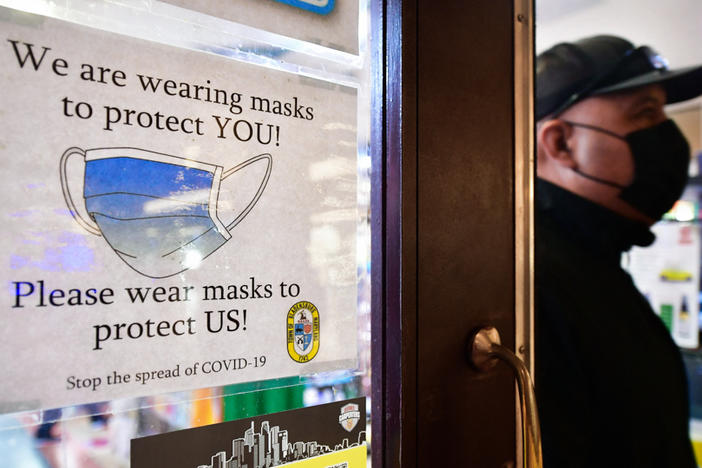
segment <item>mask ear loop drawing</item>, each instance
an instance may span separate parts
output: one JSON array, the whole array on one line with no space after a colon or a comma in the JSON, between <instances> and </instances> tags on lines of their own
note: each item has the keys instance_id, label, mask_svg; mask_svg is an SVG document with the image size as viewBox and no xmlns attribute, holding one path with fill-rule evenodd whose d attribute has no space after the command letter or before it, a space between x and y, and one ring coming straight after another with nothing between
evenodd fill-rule
<instances>
[{"instance_id":1,"label":"mask ear loop drawing","mask_svg":"<svg viewBox=\"0 0 702 468\"><path fill-rule=\"evenodd\" d=\"M257 192L250 202L246 207L226 228L229 231L235 227L253 208L260 198L267 185L272 169L272 158L270 154L261 154L243 162L229 169L222 174L221 180L225 179L230 175L245 167L263 159L267 159L267 167L266 172Z\"/></svg>"},{"instance_id":2,"label":"mask ear loop drawing","mask_svg":"<svg viewBox=\"0 0 702 468\"><path fill-rule=\"evenodd\" d=\"M77 147L71 147L64 152L60 161L60 172L61 184L64 198L71 213L76 222L89 232L96 235L101 236L101 232L97 224L92 219L85 209L83 215L76 206L71 195L68 184L67 171L67 162L72 155L80 155L85 162L85 151Z\"/></svg>"}]
</instances>

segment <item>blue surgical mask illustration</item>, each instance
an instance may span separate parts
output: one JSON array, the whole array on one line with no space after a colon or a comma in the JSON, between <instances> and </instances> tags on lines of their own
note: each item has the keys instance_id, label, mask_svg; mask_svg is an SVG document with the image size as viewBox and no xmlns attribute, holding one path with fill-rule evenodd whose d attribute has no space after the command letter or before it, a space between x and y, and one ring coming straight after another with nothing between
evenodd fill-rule
<instances>
[{"instance_id":1,"label":"blue surgical mask illustration","mask_svg":"<svg viewBox=\"0 0 702 468\"><path fill-rule=\"evenodd\" d=\"M119 257L134 270L147 277L162 278L173 276L197 265L233 237L231 232L254 208L266 188L272 169L272 157L268 153L255 156L227 170L220 166L136 148L101 148L86 150L74 147L65 151L60 162L61 183L65 200L74 219L90 233L102 236ZM251 192L239 207L232 220L226 226L217 214L221 182L231 175L264 164L266 172L260 177L261 170L250 172L261 178L260 183L256 179ZM84 159L82 201L76 198L74 187L70 186L67 170L68 161L77 157Z\"/></svg>"}]
</instances>

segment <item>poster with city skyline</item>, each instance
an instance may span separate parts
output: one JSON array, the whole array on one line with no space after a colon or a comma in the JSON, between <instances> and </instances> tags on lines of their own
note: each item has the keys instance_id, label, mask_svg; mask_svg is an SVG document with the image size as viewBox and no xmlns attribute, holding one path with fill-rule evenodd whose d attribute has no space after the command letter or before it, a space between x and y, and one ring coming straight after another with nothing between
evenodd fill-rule
<instances>
[{"instance_id":1,"label":"poster with city skyline","mask_svg":"<svg viewBox=\"0 0 702 468\"><path fill-rule=\"evenodd\" d=\"M304 466L345 466L350 468L361 465L348 462L352 459L365 459L366 425L365 397L265 415L131 440L131 468L139 468L167 466L173 468L259 468L281 466L307 461ZM331 461L324 456L348 451L349 460Z\"/></svg>"}]
</instances>

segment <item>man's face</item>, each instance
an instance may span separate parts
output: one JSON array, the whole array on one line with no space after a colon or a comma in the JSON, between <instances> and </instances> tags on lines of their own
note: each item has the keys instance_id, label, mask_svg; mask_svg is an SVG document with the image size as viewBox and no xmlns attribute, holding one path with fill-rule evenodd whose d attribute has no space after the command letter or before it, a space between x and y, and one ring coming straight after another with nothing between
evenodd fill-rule
<instances>
[{"instance_id":1,"label":"man's face","mask_svg":"<svg viewBox=\"0 0 702 468\"><path fill-rule=\"evenodd\" d=\"M664 109L666 94L661 85L648 85L631 91L591 97L577 103L561 114L558 118L541 124L538 131L539 164L550 165L543 172L537 164L539 176L558 184L571 191L611 209L627 217L651 224L655 222L618 197L622 189L597 182L578 175L574 170L623 186L631 185L634 175L634 160L626 141L596 130L570 125L566 121L599 127L623 137L629 133L656 125L667 119ZM559 150L561 159L560 164L553 164L557 159L542 157ZM551 136L543 130L550 126L560 134L549 143Z\"/></svg>"}]
</instances>

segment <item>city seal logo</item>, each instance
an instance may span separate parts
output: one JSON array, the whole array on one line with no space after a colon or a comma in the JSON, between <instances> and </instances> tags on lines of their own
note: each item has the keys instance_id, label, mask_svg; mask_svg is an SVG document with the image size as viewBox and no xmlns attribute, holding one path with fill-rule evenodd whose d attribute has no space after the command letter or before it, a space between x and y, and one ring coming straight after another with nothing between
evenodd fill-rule
<instances>
[{"instance_id":1,"label":"city seal logo","mask_svg":"<svg viewBox=\"0 0 702 468\"><path fill-rule=\"evenodd\" d=\"M300 301L293 305L290 309L287 315L287 346L290 357L296 362L303 363L310 361L316 356L319 350L320 342L320 324L319 311L311 302L305 301Z\"/></svg>"},{"instance_id":2,"label":"city seal logo","mask_svg":"<svg viewBox=\"0 0 702 468\"><path fill-rule=\"evenodd\" d=\"M359 406L356 404L350 403L343 406L340 411L339 422L344 429L349 432L353 431L357 424L360 419L360 415Z\"/></svg>"}]
</instances>

